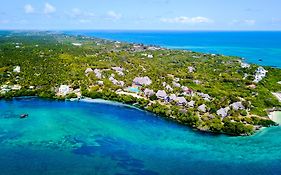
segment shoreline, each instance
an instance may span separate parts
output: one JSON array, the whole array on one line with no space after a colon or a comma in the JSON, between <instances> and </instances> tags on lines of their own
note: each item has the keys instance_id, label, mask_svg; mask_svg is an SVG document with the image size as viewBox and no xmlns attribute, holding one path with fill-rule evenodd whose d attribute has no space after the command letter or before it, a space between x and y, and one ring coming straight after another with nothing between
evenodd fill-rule
<instances>
[{"instance_id":1,"label":"shoreline","mask_svg":"<svg viewBox=\"0 0 281 175\"><path fill-rule=\"evenodd\" d=\"M159 117L175 123L182 126L186 126L174 118L170 117L163 117L147 110L139 108L133 104L128 104L117 101L107 100L100 98L95 99L87 97L83 97L81 98L61 99L51 98L48 100L58 100L66 102L78 102L89 103L104 104L116 106L129 108L138 110L140 111L149 113L157 117ZM252 134L245 134L237 135L224 132L213 132L209 130L203 130L199 128L191 127L186 127L197 132L210 134L213 135L225 135L233 137L241 137L254 135L261 132L266 128L268 128L269 127L264 127L256 128ZM278 124L281 124L281 111L274 111L269 113L268 118ZM14 97L11 99L25 99L32 98L47 99L36 96L22 96L20 97ZM279 120L276 119L280 118L279 119ZM279 115L277 114L280 113Z\"/></svg>"},{"instance_id":2,"label":"shoreline","mask_svg":"<svg viewBox=\"0 0 281 175\"><path fill-rule=\"evenodd\" d=\"M281 124L281 111L272 111L274 112L270 112L268 117L273 121L279 124Z\"/></svg>"}]
</instances>

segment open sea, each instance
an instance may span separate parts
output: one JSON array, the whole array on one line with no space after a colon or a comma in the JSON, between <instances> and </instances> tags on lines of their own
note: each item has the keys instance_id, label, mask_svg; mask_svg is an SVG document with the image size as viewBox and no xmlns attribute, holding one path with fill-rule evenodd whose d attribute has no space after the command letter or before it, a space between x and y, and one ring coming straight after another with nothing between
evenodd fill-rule
<instances>
[{"instance_id":1,"label":"open sea","mask_svg":"<svg viewBox=\"0 0 281 175\"><path fill-rule=\"evenodd\" d=\"M203 31L203 32L192 31L186 32L188 31L91 31L83 30L81 31L66 31L67 34L84 35L113 40L137 43L156 45L172 49L183 49L207 53L224 54L224 55L237 56L245 58L246 62L256 64L281 68L281 32L224 32L220 31L212 32Z\"/></svg>"},{"instance_id":2,"label":"open sea","mask_svg":"<svg viewBox=\"0 0 281 175\"><path fill-rule=\"evenodd\" d=\"M231 137L223 135L213 135L201 133L160 118L147 112L124 106L98 103L49 101L36 98L24 98L8 101L0 101L0 175L7 175L136 175L181 175L194 174L237 175L266 175L281 174L281 127L267 128L253 136L245 137ZM30 117L20 120L19 115L27 112Z\"/></svg>"}]
</instances>

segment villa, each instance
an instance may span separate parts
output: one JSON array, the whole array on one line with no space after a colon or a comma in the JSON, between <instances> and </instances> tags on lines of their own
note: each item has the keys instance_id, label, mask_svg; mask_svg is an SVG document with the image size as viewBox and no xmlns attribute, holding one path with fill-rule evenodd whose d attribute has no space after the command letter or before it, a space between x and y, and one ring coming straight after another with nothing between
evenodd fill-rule
<instances>
[{"instance_id":1,"label":"villa","mask_svg":"<svg viewBox=\"0 0 281 175\"><path fill-rule=\"evenodd\" d=\"M123 76L126 74L123 73L124 69L120 67L112 67L112 69L113 71L114 69L119 76Z\"/></svg>"},{"instance_id":2,"label":"villa","mask_svg":"<svg viewBox=\"0 0 281 175\"><path fill-rule=\"evenodd\" d=\"M153 55L149 54L148 55L147 57L151 59L153 58Z\"/></svg>"},{"instance_id":3,"label":"villa","mask_svg":"<svg viewBox=\"0 0 281 175\"><path fill-rule=\"evenodd\" d=\"M206 101L210 101L211 99L211 97L207 94L201 93L197 93L197 95L201 97Z\"/></svg>"},{"instance_id":4,"label":"villa","mask_svg":"<svg viewBox=\"0 0 281 175\"><path fill-rule=\"evenodd\" d=\"M230 107L231 107L235 110L241 110L239 109L243 110L245 109L245 108L242 103L243 102L236 102L230 105Z\"/></svg>"},{"instance_id":5,"label":"villa","mask_svg":"<svg viewBox=\"0 0 281 175\"><path fill-rule=\"evenodd\" d=\"M177 82L173 82L173 86L175 87L179 87L178 88L182 86L178 83Z\"/></svg>"},{"instance_id":6,"label":"villa","mask_svg":"<svg viewBox=\"0 0 281 175\"><path fill-rule=\"evenodd\" d=\"M177 100L177 104L180 105L186 105L187 103L186 99L183 97L178 97Z\"/></svg>"},{"instance_id":7,"label":"villa","mask_svg":"<svg viewBox=\"0 0 281 175\"><path fill-rule=\"evenodd\" d=\"M165 87L167 91L173 91L173 89L170 85L166 85L166 87Z\"/></svg>"},{"instance_id":8,"label":"villa","mask_svg":"<svg viewBox=\"0 0 281 175\"><path fill-rule=\"evenodd\" d=\"M70 87L67 85L61 85L59 88L58 93L64 96L68 94L69 92L70 94Z\"/></svg>"},{"instance_id":9,"label":"villa","mask_svg":"<svg viewBox=\"0 0 281 175\"><path fill-rule=\"evenodd\" d=\"M163 90L158 90L156 94L157 98L159 99L163 99L164 100L168 97L166 92Z\"/></svg>"},{"instance_id":10,"label":"villa","mask_svg":"<svg viewBox=\"0 0 281 175\"><path fill-rule=\"evenodd\" d=\"M183 95L192 95L193 93L192 89L189 88L185 86L182 86Z\"/></svg>"},{"instance_id":11,"label":"villa","mask_svg":"<svg viewBox=\"0 0 281 175\"><path fill-rule=\"evenodd\" d=\"M193 73L195 70L195 68L190 66L188 68L188 72L191 73Z\"/></svg>"},{"instance_id":12,"label":"villa","mask_svg":"<svg viewBox=\"0 0 281 175\"><path fill-rule=\"evenodd\" d=\"M137 77L133 80L133 84L137 85L138 86L147 86L151 84L152 84L152 82L150 78L146 76L144 77Z\"/></svg>"},{"instance_id":13,"label":"villa","mask_svg":"<svg viewBox=\"0 0 281 175\"><path fill-rule=\"evenodd\" d=\"M207 111L206 107L208 107L204 104L203 104L199 106L198 109L198 110L202 112L206 112Z\"/></svg>"},{"instance_id":14,"label":"villa","mask_svg":"<svg viewBox=\"0 0 281 175\"><path fill-rule=\"evenodd\" d=\"M245 63L241 62L241 67L244 68L250 68L250 64Z\"/></svg>"},{"instance_id":15,"label":"villa","mask_svg":"<svg viewBox=\"0 0 281 175\"><path fill-rule=\"evenodd\" d=\"M100 79L102 78L101 70L97 69L95 69L94 72L97 78Z\"/></svg>"},{"instance_id":16,"label":"villa","mask_svg":"<svg viewBox=\"0 0 281 175\"><path fill-rule=\"evenodd\" d=\"M253 82L256 83L260 82L262 79L266 77L266 74L268 71L264 69L264 68L260 66L256 71L255 76L255 78Z\"/></svg>"},{"instance_id":17,"label":"villa","mask_svg":"<svg viewBox=\"0 0 281 175\"><path fill-rule=\"evenodd\" d=\"M189 107L193 108L195 104L195 101L191 101L187 103L188 107Z\"/></svg>"},{"instance_id":18,"label":"villa","mask_svg":"<svg viewBox=\"0 0 281 175\"><path fill-rule=\"evenodd\" d=\"M72 43L73 46L82 46L82 44L80 43Z\"/></svg>"},{"instance_id":19,"label":"villa","mask_svg":"<svg viewBox=\"0 0 281 175\"><path fill-rule=\"evenodd\" d=\"M219 109L216 113L218 113L216 114L222 117L223 118L227 117L228 115L228 111L231 109L228 107L224 108Z\"/></svg>"},{"instance_id":20,"label":"villa","mask_svg":"<svg viewBox=\"0 0 281 175\"><path fill-rule=\"evenodd\" d=\"M150 97L154 95L156 93L152 90L147 88L144 90L144 95L148 97Z\"/></svg>"},{"instance_id":21,"label":"villa","mask_svg":"<svg viewBox=\"0 0 281 175\"><path fill-rule=\"evenodd\" d=\"M102 81L97 81L97 83L99 86L103 86L104 84L104 82Z\"/></svg>"},{"instance_id":22,"label":"villa","mask_svg":"<svg viewBox=\"0 0 281 175\"><path fill-rule=\"evenodd\" d=\"M177 97L178 98L175 94L171 94L169 97L169 100L172 101L177 101Z\"/></svg>"},{"instance_id":23,"label":"villa","mask_svg":"<svg viewBox=\"0 0 281 175\"><path fill-rule=\"evenodd\" d=\"M20 66L16 66L13 71L13 72L18 73L22 72L21 71L21 67Z\"/></svg>"},{"instance_id":24,"label":"villa","mask_svg":"<svg viewBox=\"0 0 281 175\"><path fill-rule=\"evenodd\" d=\"M91 68L87 68L85 71L86 76L87 75L92 72L94 72Z\"/></svg>"}]
</instances>

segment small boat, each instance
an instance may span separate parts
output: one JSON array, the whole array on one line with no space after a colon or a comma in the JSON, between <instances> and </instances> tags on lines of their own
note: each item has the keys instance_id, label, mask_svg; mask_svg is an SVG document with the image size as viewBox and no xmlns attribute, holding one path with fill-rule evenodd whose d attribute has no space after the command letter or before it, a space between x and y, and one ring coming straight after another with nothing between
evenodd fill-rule
<instances>
[{"instance_id":1,"label":"small boat","mask_svg":"<svg viewBox=\"0 0 281 175\"><path fill-rule=\"evenodd\" d=\"M259 59L260 62L264 60L260 59Z\"/></svg>"},{"instance_id":2,"label":"small boat","mask_svg":"<svg viewBox=\"0 0 281 175\"><path fill-rule=\"evenodd\" d=\"M28 116L28 114L21 114L20 117L22 119L29 117Z\"/></svg>"}]
</instances>

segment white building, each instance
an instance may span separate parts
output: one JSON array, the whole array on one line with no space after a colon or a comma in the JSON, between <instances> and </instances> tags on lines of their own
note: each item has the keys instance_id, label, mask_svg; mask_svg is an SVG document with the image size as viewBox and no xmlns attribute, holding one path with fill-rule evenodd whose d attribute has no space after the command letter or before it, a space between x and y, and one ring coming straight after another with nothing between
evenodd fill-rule
<instances>
[{"instance_id":1,"label":"white building","mask_svg":"<svg viewBox=\"0 0 281 175\"><path fill-rule=\"evenodd\" d=\"M65 96L66 95L70 92L70 90L69 86L65 85L61 85L59 88L59 92L60 94Z\"/></svg>"},{"instance_id":2,"label":"white building","mask_svg":"<svg viewBox=\"0 0 281 175\"><path fill-rule=\"evenodd\" d=\"M198 110L202 112L206 112L207 111L206 107L208 107L204 104L203 104L199 106L198 109Z\"/></svg>"},{"instance_id":3,"label":"white building","mask_svg":"<svg viewBox=\"0 0 281 175\"><path fill-rule=\"evenodd\" d=\"M178 97L177 100L177 104L180 105L186 105L187 103L186 99L183 97Z\"/></svg>"},{"instance_id":4,"label":"white building","mask_svg":"<svg viewBox=\"0 0 281 175\"><path fill-rule=\"evenodd\" d=\"M157 98L160 99L164 99L164 100L168 97L165 91L163 90L158 90L156 94Z\"/></svg>"},{"instance_id":5,"label":"white building","mask_svg":"<svg viewBox=\"0 0 281 175\"><path fill-rule=\"evenodd\" d=\"M95 69L94 72L97 78L100 79L102 78L102 75L100 70L99 69Z\"/></svg>"},{"instance_id":6,"label":"white building","mask_svg":"<svg viewBox=\"0 0 281 175\"><path fill-rule=\"evenodd\" d=\"M13 71L13 72L18 73L22 72L21 71L21 67L20 66L16 66Z\"/></svg>"},{"instance_id":7,"label":"white building","mask_svg":"<svg viewBox=\"0 0 281 175\"><path fill-rule=\"evenodd\" d=\"M72 43L73 46L82 46L82 44L80 43Z\"/></svg>"},{"instance_id":8,"label":"white building","mask_svg":"<svg viewBox=\"0 0 281 175\"><path fill-rule=\"evenodd\" d=\"M155 93L153 90L146 88L144 91L145 96L150 97L154 95Z\"/></svg>"},{"instance_id":9,"label":"white building","mask_svg":"<svg viewBox=\"0 0 281 175\"><path fill-rule=\"evenodd\" d=\"M269 72L262 67L260 67L256 70L255 77L255 78L253 82L256 83L260 82L262 79L266 77L266 73Z\"/></svg>"},{"instance_id":10,"label":"white building","mask_svg":"<svg viewBox=\"0 0 281 175\"><path fill-rule=\"evenodd\" d=\"M87 75L92 72L94 72L91 68L87 68L85 71L86 76Z\"/></svg>"},{"instance_id":11,"label":"white building","mask_svg":"<svg viewBox=\"0 0 281 175\"><path fill-rule=\"evenodd\" d=\"M250 64L245 63L241 62L241 67L244 68L250 68Z\"/></svg>"},{"instance_id":12,"label":"white building","mask_svg":"<svg viewBox=\"0 0 281 175\"><path fill-rule=\"evenodd\" d=\"M150 85L152 82L150 78L146 76L144 77L136 77L133 81L134 84L141 86L143 85L146 86Z\"/></svg>"},{"instance_id":13,"label":"white building","mask_svg":"<svg viewBox=\"0 0 281 175\"><path fill-rule=\"evenodd\" d=\"M219 109L216 113L218 113L216 114L222 117L223 118L224 118L228 116L228 112L230 108L228 107L224 108Z\"/></svg>"}]
</instances>

